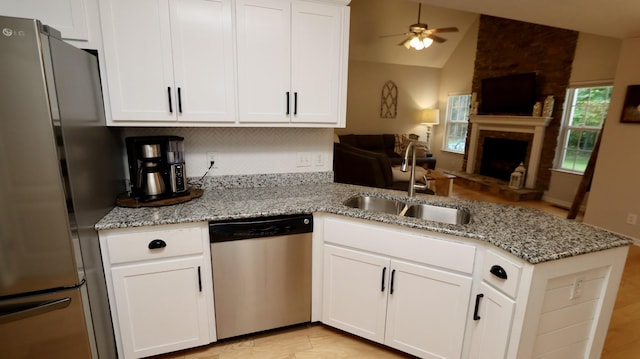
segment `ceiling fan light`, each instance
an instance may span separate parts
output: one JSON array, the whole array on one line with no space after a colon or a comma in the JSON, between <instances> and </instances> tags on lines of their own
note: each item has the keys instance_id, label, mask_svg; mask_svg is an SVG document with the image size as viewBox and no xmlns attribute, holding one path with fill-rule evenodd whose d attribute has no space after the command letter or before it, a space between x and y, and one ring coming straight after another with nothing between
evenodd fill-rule
<instances>
[{"instance_id":1,"label":"ceiling fan light","mask_svg":"<svg viewBox=\"0 0 640 359\"><path fill-rule=\"evenodd\" d=\"M424 48L427 48L433 44L433 40L431 38L425 37L422 41Z\"/></svg>"},{"instance_id":2,"label":"ceiling fan light","mask_svg":"<svg viewBox=\"0 0 640 359\"><path fill-rule=\"evenodd\" d=\"M410 44L411 47L417 50L421 50L425 47L423 43L418 37L413 37L415 38L411 39Z\"/></svg>"}]
</instances>

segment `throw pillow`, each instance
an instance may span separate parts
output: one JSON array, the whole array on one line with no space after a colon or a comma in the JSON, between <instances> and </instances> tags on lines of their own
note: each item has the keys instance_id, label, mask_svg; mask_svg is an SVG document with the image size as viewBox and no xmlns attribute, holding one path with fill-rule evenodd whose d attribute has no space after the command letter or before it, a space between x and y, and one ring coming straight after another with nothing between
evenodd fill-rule
<instances>
[{"instance_id":1,"label":"throw pillow","mask_svg":"<svg viewBox=\"0 0 640 359\"><path fill-rule=\"evenodd\" d=\"M394 152L398 154L399 155L403 155L404 151L405 148L404 143L408 138L406 134L395 134L395 141Z\"/></svg>"},{"instance_id":2,"label":"throw pillow","mask_svg":"<svg viewBox=\"0 0 640 359\"><path fill-rule=\"evenodd\" d=\"M416 157L426 157L427 153L429 153L429 148L426 142L422 141L413 141L416 149ZM407 147L411 141L412 140L406 139L407 140L403 141L401 155L403 155Z\"/></svg>"}]
</instances>

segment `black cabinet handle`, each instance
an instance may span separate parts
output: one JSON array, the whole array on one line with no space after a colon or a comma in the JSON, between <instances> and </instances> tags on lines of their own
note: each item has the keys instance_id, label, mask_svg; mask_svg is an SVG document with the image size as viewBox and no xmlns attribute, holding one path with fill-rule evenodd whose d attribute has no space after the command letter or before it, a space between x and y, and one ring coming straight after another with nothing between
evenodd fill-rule
<instances>
[{"instance_id":1,"label":"black cabinet handle","mask_svg":"<svg viewBox=\"0 0 640 359\"><path fill-rule=\"evenodd\" d=\"M382 292L386 291L385 290L385 283L386 269L388 268L384 267L382 271L381 289Z\"/></svg>"},{"instance_id":2,"label":"black cabinet handle","mask_svg":"<svg viewBox=\"0 0 640 359\"><path fill-rule=\"evenodd\" d=\"M503 267L502 267L498 265L493 265L490 270L490 273L502 279L507 279L507 274Z\"/></svg>"},{"instance_id":3,"label":"black cabinet handle","mask_svg":"<svg viewBox=\"0 0 640 359\"><path fill-rule=\"evenodd\" d=\"M198 281L199 291L202 292L202 288L201 273L201 268L202 267L198 266Z\"/></svg>"},{"instance_id":4,"label":"black cabinet handle","mask_svg":"<svg viewBox=\"0 0 640 359\"><path fill-rule=\"evenodd\" d=\"M289 115L290 113L290 92L287 91L286 94L286 115Z\"/></svg>"},{"instance_id":5,"label":"black cabinet handle","mask_svg":"<svg viewBox=\"0 0 640 359\"><path fill-rule=\"evenodd\" d=\"M297 102L298 97L297 92L294 92L294 115L297 115L297 104L298 100Z\"/></svg>"},{"instance_id":6,"label":"black cabinet handle","mask_svg":"<svg viewBox=\"0 0 640 359\"><path fill-rule=\"evenodd\" d=\"M395 269L391 271L390 288L390 294L393 294L394 290L394 283Z\"/></svg>"},{"instance_id":7,"label":"black cabinet handle","mask_svg":"<svg viewBox=\"0 0 640 359\"><path fill-rule=\"evenodd\" d=\"M485 297L484 296L483 294L478 294L476 297L474 313L473 318L475 321L482 319L481 318L478 314L479 310L479 306L481 298Z\"/></svg>"},{"instance_id":8,"label":"black cabinet handle","mask_svg":"<svg viewBox=\"0 0 640 359\"><path fill-rule=\"evenodd\" d=\"M170 88L169 86L167 89L168 96L169 108L169 112L172 113L173 113L172 102L171 86Z\"/></svg>"},{"instance_id":9,"label":"black cabinet handle","mask_svg":"<svg viewBox=\"0 0 640 359\"><path fill-rule=\"evenodd\" d=\"M163 248L167 246L166 242L160 239L155 239L150 242L149 241L148 248L151 249L158 249Z\"/></svg>"},{"instance_id":10,"label":"black cabinet handle","mask_svg":"<svg viewBox=\"0 0 640 359\"><path fill-rule=\"evenodd\" d=\"M179 86L177 90L178 98L178 109L179 113L182 113L182 109L181 96L181 89Z\"/></svg>"}]
</instances>

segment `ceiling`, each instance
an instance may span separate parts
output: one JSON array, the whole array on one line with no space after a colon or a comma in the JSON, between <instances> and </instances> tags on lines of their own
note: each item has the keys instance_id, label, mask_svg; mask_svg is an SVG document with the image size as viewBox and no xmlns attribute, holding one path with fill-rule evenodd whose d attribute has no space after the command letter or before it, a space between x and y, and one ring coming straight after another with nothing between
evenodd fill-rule
<instances>
[{"instance_id":1,"label":"ceiling","mask_svg":"<svg viewBox=\"0 0 640 359\"><path fill-rule=\"evenodd\" d=\"M352 0L350 4L351 10L350 43L350 60L386 63L415 66L442 68L479 15L474 13L423 5L421 13L421 22L427 24L429 28L437 28L455 26L461 31L455 33L444 33L439 35L448 40L443 43L435 43L428 48L420 51L410 50L398 45L408 36L401 35L409 30L409 25L417 22L418 12L418 3L410 0ZM393 37L380 37L388 34L401 34Z\"/></svg>"},{"instance_id":2,"label":"ceiling","mask_svg":"<svg viewBox=\"0 0 640 359\"><path fill-rule=\"evenodd\" d=\"M425 4L483 14L578 31L588 33L621 39L640 36L640 0L538 0L534 1L528 0L419 0Z\"/></svg>"},{"instance_id":3,"label":"ceiling","mask_svg":"<svg viewBox=\"0 0 640 359\"><path fill-rule=\"evenodd\" d=\"M511 0L351 0L350 60L367 61L416 66L442 68L450 57L480 14L484 14L572 30L619 39L640 36L640 0ZM434 43L431 47L420 51L410 50L397 45L404 40L406 36L380 37L391 34L401 34L408 31L409 25L417 22L418 8L418 1L422 2L421 22L427 23L429 28L456 26L460 32L442 34L448 41L441 44Z\"/></svg>"}]
</instances>

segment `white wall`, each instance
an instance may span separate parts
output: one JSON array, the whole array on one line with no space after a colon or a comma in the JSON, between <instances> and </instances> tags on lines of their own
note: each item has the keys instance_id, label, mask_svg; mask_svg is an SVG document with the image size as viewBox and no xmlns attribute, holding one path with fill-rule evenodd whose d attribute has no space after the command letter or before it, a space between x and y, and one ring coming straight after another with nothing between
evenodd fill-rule
<instances>
[{"instance_id":1,"label":"white wall","mask_svg":"<svg viewBox=\"0 0 640 359\"><path fill-rule=\"evenodd\" d=\"M173 135L185 137L185 158L188 178L203 176L208 167L207 152L214 152L216 156L216 167L209 172L209 176L224 175L262 174L305 172L323 172L332 170L333 152L333 129L284 128L123 128L123 136ZM312 153L314 159L310 167L297 167L297 156L298 152ZM323 164L317 164L315 159L319 157L323 160ZM122 164L126 164L125 158Z\"/></svg>"},{"instance_id":2,"label":"white wall","mask_svg":"<svg viewBox=\"0 0 640 359\"><path fill-rule=\"evenodd\" d=\"M640 223L633 225L626 222L629 213L640 215L640 190L638 186L640 173L640 159L637 155L640 151L640 124L619 123L626 91L628 85L640 84L640 37L623 40L614 82L614 87L610 107L605 125L589 199L585 215L584 222L635 238L640 241Z\"/></svg>"},{"instance_id":3,"label":"white wall","mask_svg":"<svg viewBox=\"0 0 640 359\"><path fill-rule=\"evenodd\" d=\"M359 61L350 61L347 94L347 123L345 129L336 129L336 133L343 134L415 133L421 135L424 139L426 127L418 124L419 110L427 108L436 108L438 101L438 91L440 84L440 69L415 66L398 65ZM389 80L393 81L398 88L398 102L397 117L393 119L380 117L382 87Z\"/></svg>"},{"instance_id":4,"label":"white wall","mask_svg":"<svg viewBox=\"0 0 640 359\"><path fill-rule=\"evenodd\" d=\"M570 85L590 84L597 85L604 83L612 83L615 75L622 41L617 39L590 34L580 33L578 39L570 79ZM543 196L544 200L562 207L571 207L577 188L582 179L582 175L559 170L552 170L549 187Z\"/></svg>"},{"instance_id":5,"label":"white wall","mask_svg":"<svg viewBox=\"0 0 640 359\"><path fill-rule=\"evenodd\" d=\"M441 169L456 171L462 170L463 154L459 154L442 150L446 126L444 124L446 113L447 98L449 94L464 93L470 93L471 91L476 53L479 24L479 15L478 15L458 47L442 69L441 82L438 104L441 118L440 125L434 127L435 132L432 147L432 151L437 160L437 167Z\"/></svg>"}]
</instances>

